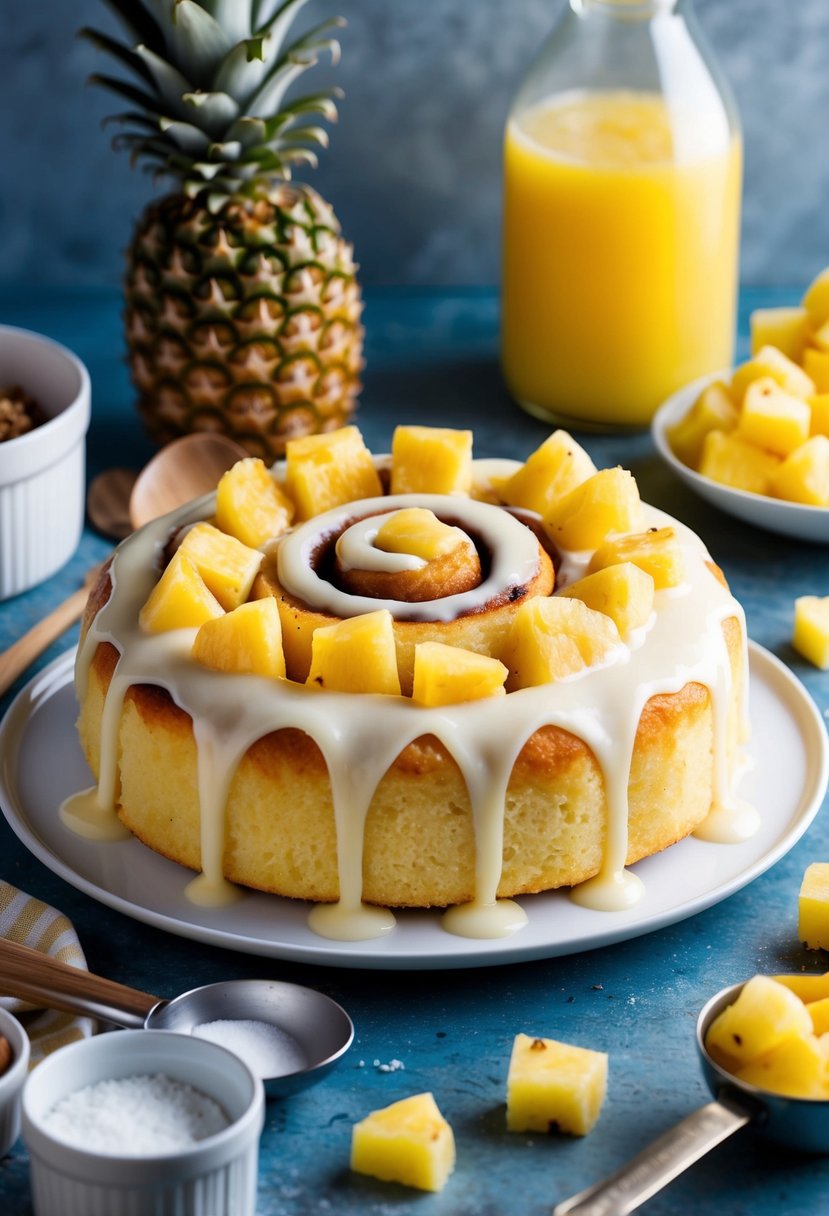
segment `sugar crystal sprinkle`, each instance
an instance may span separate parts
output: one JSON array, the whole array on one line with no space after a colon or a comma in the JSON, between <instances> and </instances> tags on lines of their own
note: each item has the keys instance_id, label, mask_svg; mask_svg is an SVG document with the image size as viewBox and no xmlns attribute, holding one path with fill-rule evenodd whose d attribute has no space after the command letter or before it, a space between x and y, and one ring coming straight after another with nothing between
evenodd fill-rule
<instances>
[{"instance_id":1,"label":"sugar crystal sprinkle","mask_svg":"<svg viewBox=\"0 0 829 1216\"><path fill-rule=\"evenodd\" d=\"M181 1151L228 1127L229 1119L218 1103L194 1087L163 1074L142 1074L96 1082L66 1095L49 1110L43 1120L44 1126L54 1137L74 1146L101 1153L122 1156L146 1156Z\"/></svg>"}]
</instances>

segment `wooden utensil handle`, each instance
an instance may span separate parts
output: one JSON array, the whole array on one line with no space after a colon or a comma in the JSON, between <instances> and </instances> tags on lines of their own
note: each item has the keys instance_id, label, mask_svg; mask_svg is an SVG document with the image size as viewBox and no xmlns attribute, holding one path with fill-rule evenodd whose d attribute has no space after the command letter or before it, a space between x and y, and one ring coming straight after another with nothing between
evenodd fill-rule
<instances>
[{"instance_id":1,"label":"wooden utensil handle","mask_svg":"<svg viewBox=\"0 0 829 1216\"><path fill-rule=\"evenodd\" d=\"M160 998L122 985L61 962L29 947L0 938L0 992L41 1006L100 1018L128 1028L141 1028L151 1010L160 1002Z\"/></svg>"},{"instance_id":2,"label":"wooden utensil handle","mask_svg":"<svg viewBox=\"0 0 829 1216\"><path fill-rule=\"evenodd\" d=\"M87 587L81 587L43 619L34 626L0 656L0 697L24 670L53 642L82 615L89 593Z\"/></svg>"}]
</instances>

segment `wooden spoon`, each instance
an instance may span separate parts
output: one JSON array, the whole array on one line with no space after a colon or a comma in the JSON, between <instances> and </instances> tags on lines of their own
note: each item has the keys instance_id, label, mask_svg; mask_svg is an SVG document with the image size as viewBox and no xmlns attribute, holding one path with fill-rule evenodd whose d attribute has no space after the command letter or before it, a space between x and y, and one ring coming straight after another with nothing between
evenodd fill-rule
<instances>
[{"instance_id":1,"label":"wooden spoon","mask_svg":"<svg viewBox=\"0 0 829 1216\"><path fill-rule=\"evenodd\" d=\"M132 528L136 529L185 503L214 489L223 473L237 461L249 454L238 443L220 433L208 432L196 432L182 437L163 448L152 458L139 475L132 489L129 502L129 516Z\"/></svg>"},{"instance_id":2,"label":"wooden spoon","mask_svg":"<svg viewBox=\"0 0 829 1216\"><path fill-rule=\"evenodd\" d=\"M114 468L105 470L94 478L90 485L87 496L87 513L93 526L104 535L117 540L124 539L133 530L129 519L129 508L130 496L138 475L134 470L125 468Z\"/></svg>"}]
</instances>

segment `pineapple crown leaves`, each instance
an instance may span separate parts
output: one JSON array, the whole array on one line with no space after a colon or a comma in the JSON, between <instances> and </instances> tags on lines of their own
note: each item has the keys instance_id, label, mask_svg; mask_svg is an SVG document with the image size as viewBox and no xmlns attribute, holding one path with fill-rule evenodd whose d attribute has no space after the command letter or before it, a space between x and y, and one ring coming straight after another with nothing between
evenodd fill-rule
<instances>
[{"instance_id":1,"label":"pineapple crown leaves","mask_svg":"<svg viewBox=\"0 0 829 1216\"><path fill-rule=\"evenodd\" d=\"M253 193L277 180L288 180L293 164L317 165L314 147L327 147L328 133L315 119L336 122L338 88L284 101L290 86L326 52L336 64L341 47L331 32L345 24L341 18L329 19L289 42L289 28L308 0L103 0L119 20L126 42L87 27L79 33L126 71L126 77L95 74L89 79L122 97L132 107L107 119L125 128L112 141L158 176L171 175L180 181L183 192L191 198L207 192L209 206L219 207L228 194Z\"/></svg>"}]
</instances>

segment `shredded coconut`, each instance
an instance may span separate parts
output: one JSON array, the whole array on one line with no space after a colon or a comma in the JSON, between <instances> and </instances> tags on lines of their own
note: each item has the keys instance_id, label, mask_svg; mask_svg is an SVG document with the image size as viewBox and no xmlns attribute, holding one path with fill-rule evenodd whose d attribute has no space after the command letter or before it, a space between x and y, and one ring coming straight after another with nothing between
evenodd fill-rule
<instances>
[{"instance_id":1,"label":"shredded coconut","mask_svg":"<svg viewBox=\"0 0 829 1216\"><path fill-rule=\"evenodd\" d=\"M163 1074L151 1074L104 1080L74 1091L58 1101L44 1117L44 1126L54 1136L73 1146L121 1156L140 1156L171 1152L185 1149L228 1126L229 1119L218 1103L194 1087Z\"/></svg>"},{"instance_id":2,"label":"shredded coconut","mask_svg":"<svg viewBox=\"0 0 829 1216\"><path fill-rule=\"evenodd\" d=\"M274 1024L254 1019L222 1019L195 1025L191 1033L196 1037L206 1039L225 1047L241 1058L254 1074L264 1079L273 1078L301 1071L308 1067L309 1061L306 1052L291 1035Z\"/></svg>"}]
</instances>

